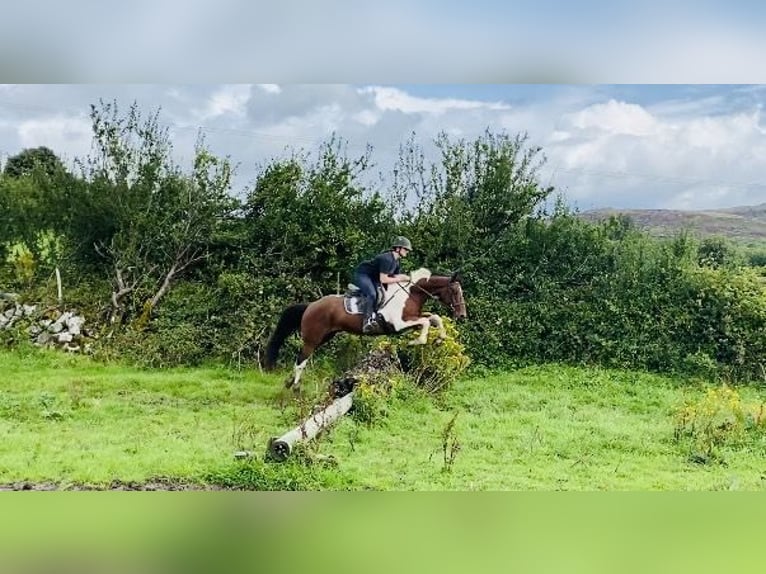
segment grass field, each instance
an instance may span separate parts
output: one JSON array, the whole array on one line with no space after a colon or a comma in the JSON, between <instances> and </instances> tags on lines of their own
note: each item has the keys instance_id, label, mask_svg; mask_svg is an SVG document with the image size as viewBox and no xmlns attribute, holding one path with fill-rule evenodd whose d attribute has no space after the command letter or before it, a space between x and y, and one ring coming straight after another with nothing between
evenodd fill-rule
<instances>
[{"instance_id":1,"label":"grass field","mask_svg":"<svg viewBox=\"0 0 766 574\"><path fill-rule=\"evenodd\" d=\"M702 401L713 385L641 373L548 365L483 376L465 377L439 398L406 386L378 405L372 423L354 415L345 416L334 429L300 451L286 464L267 463L262 458L268 440L297 425L327 381L307 371L305 394L299 401L281 389L284 375L214 368L153 371L95 363L86 358L32 350L0 352L0 484L5 488L112 488L148 484L192 488L376 490L760 490L766 486L766 436L762 426L740 425L737 439L717 442L713 456L700 456L700 443L676 435L679 409L685 404ZM764 402L764 388L752 385L735 390L736 399L757 409ZM254 457L237 462L234 451L252 450Z\"/></svg>"}]
</instances>

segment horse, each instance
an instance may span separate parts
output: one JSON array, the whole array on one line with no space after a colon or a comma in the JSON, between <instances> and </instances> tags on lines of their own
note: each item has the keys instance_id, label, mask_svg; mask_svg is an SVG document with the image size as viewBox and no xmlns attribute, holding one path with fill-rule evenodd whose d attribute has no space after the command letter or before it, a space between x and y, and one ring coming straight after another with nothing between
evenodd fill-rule
<instances>
[{"instance_id":1,"label":"horse","mask_svg":"<svg viewBox=\"0 0 766 574\"><path fill-rule=\"evenodd\" d=\"M267 371L275 368L279 351L288 336L299 330L302 341L302 347L296 358L292 377L284 385L298 393L301 376L309 358L315 351L339 333L344 332L353 334L375 336L389 334L399 334L417 327L421 328L419 336L409 343L415 345L426 344L430 325L439 329L438 344L446 339L446 332L440 315L422 312L423 304L430 299L435 299L451 310L455 319L465 318L467 314L460 278L456 273L449 276L432 275L428 269L422 268L411 273L409 282L391 284L383 288L383 299L379 307L379 315L385 323L371 333L364 334L362 329L364 316L358 309L358 295L349 292L344 295L326 295L308 304L302 303L291 305L283 310L273 333L268 340L263 366Z\"/></svg>"}]
</instances>

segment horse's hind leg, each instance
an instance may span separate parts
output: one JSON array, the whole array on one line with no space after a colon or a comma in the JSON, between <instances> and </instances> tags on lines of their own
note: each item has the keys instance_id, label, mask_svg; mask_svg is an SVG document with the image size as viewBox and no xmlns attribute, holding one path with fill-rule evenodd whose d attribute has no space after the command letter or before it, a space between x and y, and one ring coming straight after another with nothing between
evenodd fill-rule
<instances>
[{"instance_id":1,"label":"horse's hind leg","mask_svg":"<svg viewBox=\"0 0 766 574\"><path fill-rule=\"evenodd\" d=\"M292 378L288 379L285 385L287 389L292 388L297 393L300 388L300 379L308 361L308 359L313 352L314 348L305 344L296 357Z\"/></svg>"},{"instance_id":2,"label":"horse's hind leg","mask_svg":"<svg viewBox=\"0 0 766 574\"><path fill-rule=\"evenodd\" d=\"M295 365L293 368L293 376L286 381L285 386L286 388L291 389L297 393L301 387L301 376L309 360L309 356L311 353L307 354L302 350L295 359Z\"/></svg>"},{"instance_id":3,"label":"horse's hind leg","mask_svg":"<svg viewBox=\"0 0 766 574\"><path fill-rule=\"evenodd\" d=\"M319 347L334 337L337 332L331 332L325 334L319 342L309 341L305 341L301 350L297 355L294 368L293 377L286 382L286 388L292 388L297 393L300 389L300 379L310 357L315 351Z\"/></svg>"}]
</instances>

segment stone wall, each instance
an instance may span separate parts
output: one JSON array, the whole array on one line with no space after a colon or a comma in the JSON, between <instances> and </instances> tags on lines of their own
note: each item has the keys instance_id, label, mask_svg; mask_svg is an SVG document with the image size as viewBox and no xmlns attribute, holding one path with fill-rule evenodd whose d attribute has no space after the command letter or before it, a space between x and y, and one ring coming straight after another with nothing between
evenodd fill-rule
<instances>
[{"instance_id":1,"label":"stone wall","mask_svg":"<svg viewBox=\"0 0 766 574\"><path fill-rule=\"evenodd\" d=\"M72 310L63 312L56 308L40 309L38 305L28 305L0 299L0 330L15 328L28 333L30 339L35 345L58 348L71 352L88 351L90 335L85 327L86 321L85 317Z\"/></svg>"}]
</instances>

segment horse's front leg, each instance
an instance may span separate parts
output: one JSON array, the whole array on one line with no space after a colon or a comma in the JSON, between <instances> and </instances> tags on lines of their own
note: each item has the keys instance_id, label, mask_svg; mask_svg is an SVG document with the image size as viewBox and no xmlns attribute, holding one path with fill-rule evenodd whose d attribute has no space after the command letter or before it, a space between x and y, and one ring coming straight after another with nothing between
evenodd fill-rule
<instances>
[{"instance_id":1,"label":"horse's front leg","mask_svg":"<svg viewBox=\"0 0 766 574\"><path fill-rule=\"evenodd\" d=\"M447 335L443 320L440 316L435 314L428 315L428 318L431 326L437 327L439 330L439 335L435 342L437 344L443 343L446 339Z\"/></svg>"},{"instance_id":2,"label":"horse's front leg","mask_svg":"<svg viewBox=\"0 0 766 574\"><path fill-rule=\"evenodd\" d=\"M427 339L430 323L430 319L427 317L421 317L411 322L415 325L420 324L421 326L421 332L419 336L408 344L413 345L422 345L427 343Z\"/></svg>"}]
</instances>

